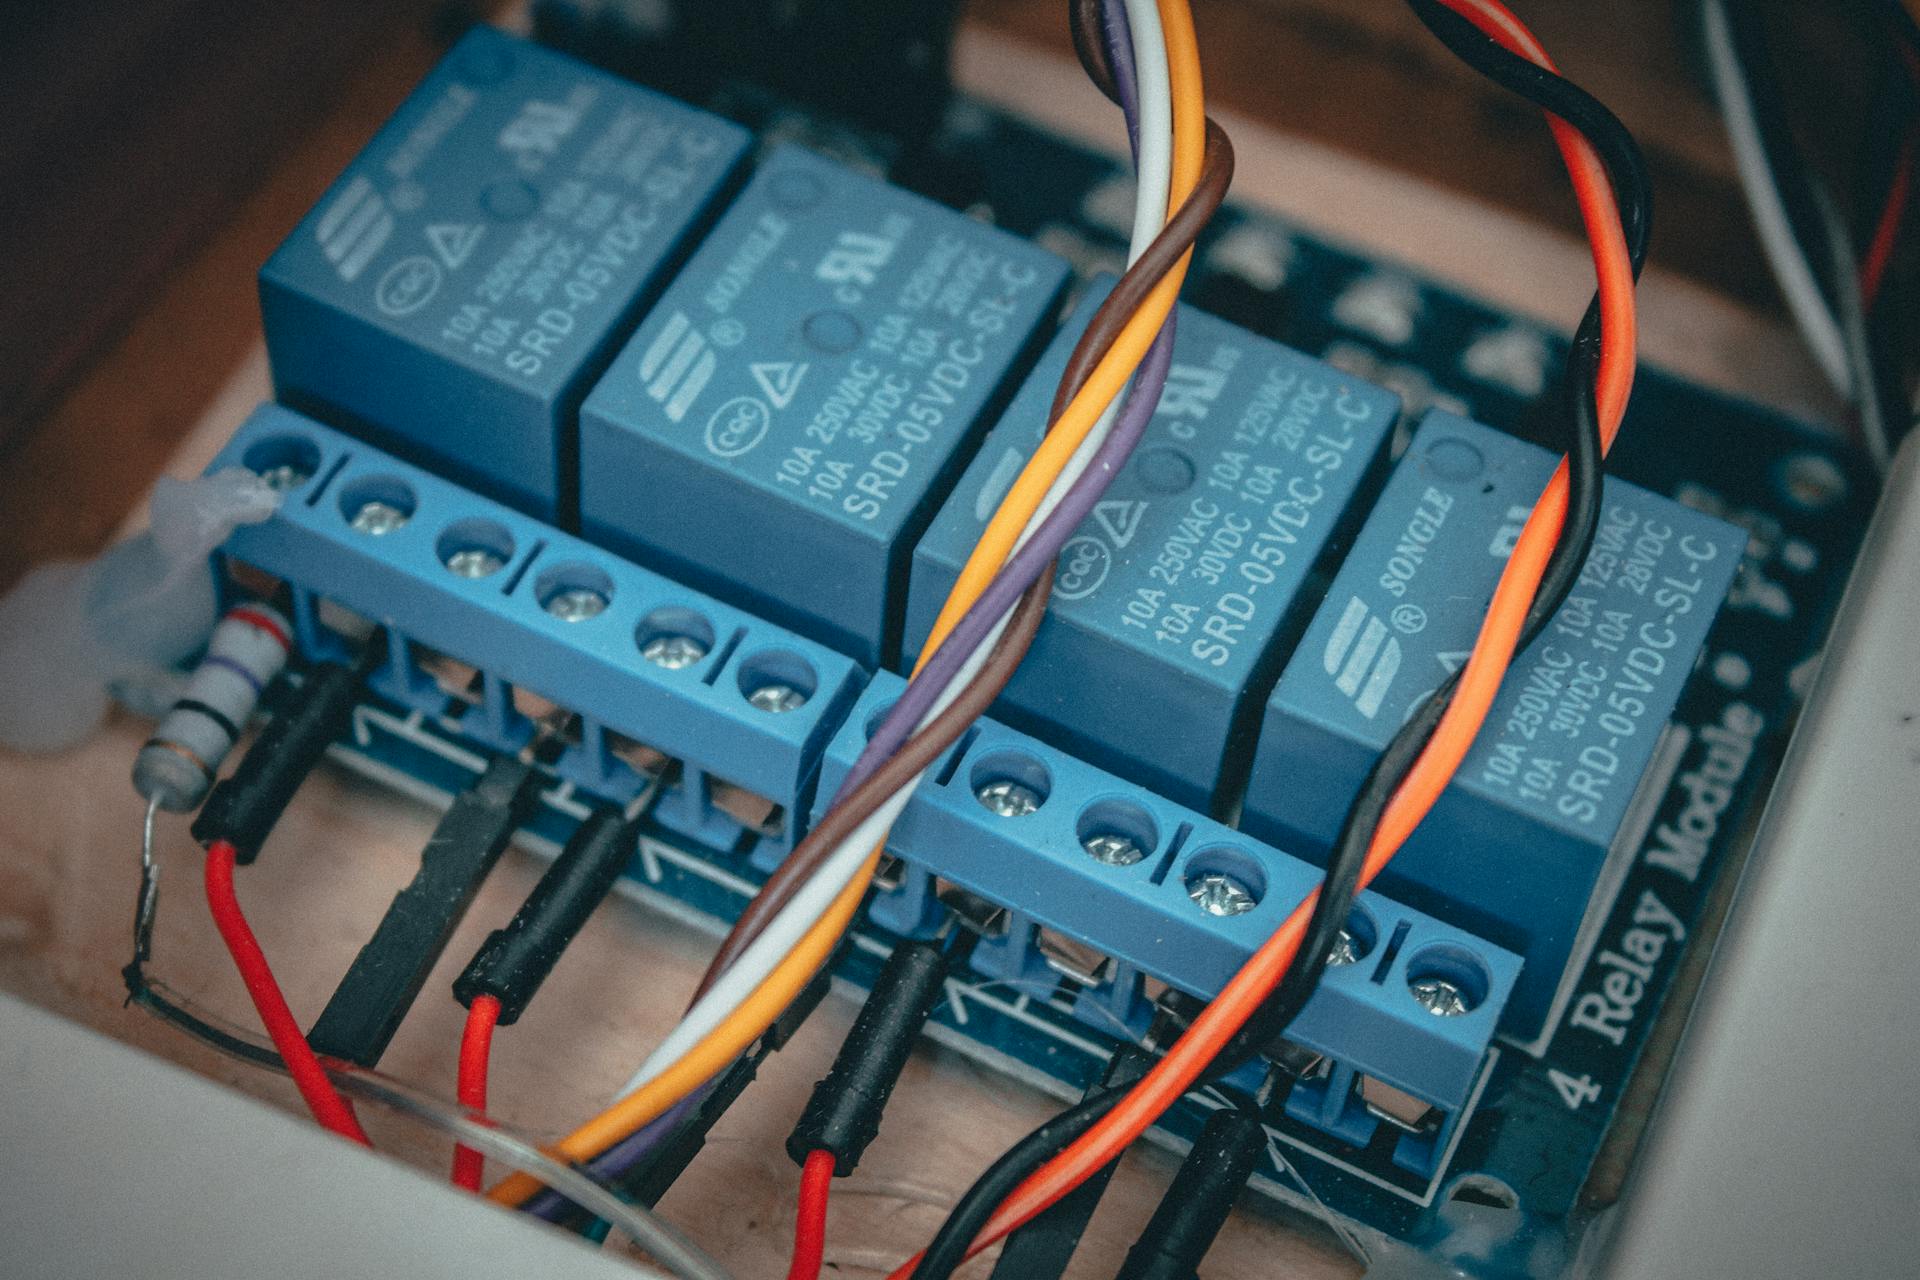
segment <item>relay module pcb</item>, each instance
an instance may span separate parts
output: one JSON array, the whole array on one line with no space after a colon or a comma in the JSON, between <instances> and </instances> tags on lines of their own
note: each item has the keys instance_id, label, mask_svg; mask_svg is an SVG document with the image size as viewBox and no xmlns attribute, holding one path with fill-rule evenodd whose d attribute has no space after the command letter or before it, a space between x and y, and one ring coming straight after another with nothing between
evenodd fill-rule
<instances>
[{"instance_id":1,"label":"relay module pcb","mask_svg":"<svg viewBox=\"0 0 1920 1280\"><path fill-rule=\"evenodd\" d=\"M529 830L559 842L596 801L625 802L673 770L630 872L637 893L705 921L730 921L819 813L894 697L977 533L1040 436L1053 383L1125 248L1125 172L1115 161L966 99L912 155L758 93L688 105L487 28L467 35L266 266L260 289L279 403L259 408L216 461L267 476L285 504L224 547L230 590L286 606L301 659L332 659L371 642L382 656L341 753L416 795L460 794L497 754L541 742L555 777ZM894 826L880 880L840 971L864 986L897 940L928 935L955 911L983 935L935 1016L939 1035L1062 1095L1088 1085L1117 1045L1179 1027L1314 885L1343 812L1391 731L1465 655L1484 598L1551 464L1536 406L1565 353L1562 339L1404 270L1230 205L1202 239L1179 313L1173 372L1141 448L1059 561L1050 614L1001 704L941 759ZM1775 413L1648 370L1611 463L1600 530L1579 585L1544 637L1521 654L1460 776L1387 877L1359 900L1332 968L1281 1046L1236 1082L1268 1099L1264 1190L1330 1222L1376 1259L1421 1255L1477 1276L1542 1275L1571 1258L1619 1108L1680 962L1776 758L1871 504L1869 473L1844 447ZM1209 1107L1185 1102L1161 1126L1191 1141Z\"/></svg>"}]
</instances>

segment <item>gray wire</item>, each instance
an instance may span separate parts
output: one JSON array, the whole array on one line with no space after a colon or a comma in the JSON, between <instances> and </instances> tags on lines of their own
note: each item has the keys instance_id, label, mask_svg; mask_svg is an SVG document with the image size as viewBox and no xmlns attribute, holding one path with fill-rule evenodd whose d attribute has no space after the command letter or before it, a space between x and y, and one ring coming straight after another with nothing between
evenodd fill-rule
<instances>
[{"instance_id":1,"label":"gray wire","mask_svg":"<svg viewBox=\"0 0 1920 1280\"><path fill-rule=\"evenodd\" d=\"M1856 391L1841 321L1832 310L1794 230L1766 153L1748 79L1733 39L1732 26L1722 0L1702 0L1701 14L1707 66L1754 227L1774 277L1803 340L1828 380L1842 396L1852 397Z\"/></svg>"},{"instance_id":2,"label":"gray wire","mask_svg":"<svg viewBox=\"0 0 1920 1280\"><path fill-rule=\"evenodd\" d=\"M630 1203L579 1170L547 1155L533 1138L478 1113L369 1068L324 1058L319 1061L331 1079L349 1095L377 1104L442 1131L504 1164L533 1176L618 1229L681 1280L734 1280L729 1272L679 1230L643 1206ZM231 1044L202 1040L236 1060L264 1070L280 1060L269 1041L217 1014L199 1008L160 981L149 979L147 985L183 1010L231 1038ZM154 805L149 805L142 829L142 889L134 939L143 959L150 939L159 871L153 857ZM239 1046L253 1048L257 1054L248 1056Z\"/></svg>"},{"instance_id":3,"label":"gray wire","mask_svg":"<svg viewBox=\"0 0 1920 1280\"><path fill-rule=\"evenodd\" d=\"M1820 220L1822 236L1827 241L1835 300L1854 386L1860 430L1874 464L1884 473L1891 465L1893 446L1879 382L1874 365L1866 306L1859 285L1859 264L1847 226L1825 185L1816 181L1811 184L1812 202Z\"/></svg>"},{"instance_id":4,"label":"gray wire","mask_svg":"<svg viewBox=\"0 0 1920 1280\"><path fill-rule=\"evenodd\" d=\"M140 865L141 875L134 924L134 951L136 964L143 964L150 958L152 933L159 892L159 870L154 858L154 835L156 815L160 804L158 792L149 801L143 818Z\"/></svg>"}]
</instances>

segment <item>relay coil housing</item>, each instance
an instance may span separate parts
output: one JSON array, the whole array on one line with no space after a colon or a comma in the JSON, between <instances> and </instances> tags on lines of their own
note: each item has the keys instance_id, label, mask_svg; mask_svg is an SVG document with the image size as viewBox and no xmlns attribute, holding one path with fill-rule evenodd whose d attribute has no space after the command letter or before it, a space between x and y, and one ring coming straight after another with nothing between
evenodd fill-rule
<instances>
[{"instance_id":1,"label":"relay coil housing","mask_svg":"<svg viewBox=\"0 0 1920 1280\"><path fill-rule=\"evenodd\" d=\"M1062 259L1007 234L791 145L770 148L751 179L589 395L582 411L582 522L589 536L874 665L897 648L910 551L1041 327L1051 319L1068 270Z\"/></svg>"},{"instance_id":2,"label":"relay coil housing","mask_svg":"<svg viewBox=\"0 0 1920 1280\"><path fill-rule=\"evenodd\" d=\"M1603 873L1628 821L1638 787L1741 560L1746 536L1732 525L1610 477L1594 546L1574 591L1540 638L1515 657L1481 731L1447 789L1377 882L1401 900L1511 948L1527 958L1504 1031L1528 1039L1545 1027L1589 904L1608 905ZM1530 509L1555 467L1553 454L1502 432L1437 410L1425 416L1267 704L1244 808L1245 827L1323 861L1370 767L1405 718L1470 652L1485 606Z\"/></svg>"},{"instance_id":3,"label":"relay coil housing","mask_svg":"<svg viewBox=\"0 0 1920 1280\"><path fill-rule=\"evenodd\" d=\"M1211 806L1232 754L1249 750L1262 699L1303 620L1297 603L1314 567L1349 524L1348 512L1373 482L1399 409L1396 397L1299 353L1183 304L1178 309L1172 371L1146 435L1093 513L1063 549L1047 616L995 712L1009 723L1065 746L1086 759L1196 808ZM916 550L908 614L908 654L919 650L985 524L1043 436L1055 387L1084 325L1112 284L1098 281L1022 388Z\"/></svg>"},{"instance_id":4,"label":"relay coil housing","mask_svg":"<svg viewBox=\"0 0 1920 1280\"><path fill-rule=\"evenodd\" d=\"M748 134L730 123L483 25L460 40L266 263L260 274L261 307L275 384L281 400L362 432L375 442L544 519L572 520L578 401L666 270L676 262L746 154Z\"/></svg>"}]
</instances>

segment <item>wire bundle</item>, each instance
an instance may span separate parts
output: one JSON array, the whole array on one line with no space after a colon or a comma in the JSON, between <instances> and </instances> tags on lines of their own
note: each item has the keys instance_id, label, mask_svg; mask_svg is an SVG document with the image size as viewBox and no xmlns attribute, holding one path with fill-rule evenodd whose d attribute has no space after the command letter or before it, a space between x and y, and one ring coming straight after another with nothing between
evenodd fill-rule
<instances>
[{"instance_id":1,"label":"wire bundle","mask_svg":"<svg viewBox=\"0 0 1920 1280\"><path fill-rule=\"evenodd\" d=\"M700 1088L752 1041L831 953L864 896L888 829L925 769L992 701L1017 665L1044 612L1054 553L1077 528L1145 431L1171 360L1171 312L1197 232L1224 196L1232 165L1225 136L1205 123L1192 30L1184 4L1168 0L1166 30L1152 0L1128 0L1123 15L1133 57L1106 64L1116 93L1137 95L1138 196L1130 268L1095 317L1069 363L1048 434L986 530L935 627L914 679L874 735L827 814L750 906L716 958L685 1020L637 1072L625 1097L552 1148L562 1158L590 1161ZM494 1198L519 1204L537 1189L531 1179L515 1178L495 1187ZM1136 370L1139 380L1117 413L1113 403Z\"/></svg>"},{"instance_id":2,"label":"wire bundle","mask_svg":"<svg viewBox=\"0 0 1920 1280\"><path fill-rule=\"evenodd\" d=\"M1047 608L1055 558L1126 463L1153 415L1172 360L1175 303L1198 235L1224 198L1233 169L1231 145L1205 114L1196 43L1186 0L1074 0L1074 41L1089 75L1125 112L1138 175L1128 269L1093 317L1067 364L1041 444L990 521L936 622L911 682L875 732L822 819L753 900L715 956L681 1022L641 1066L613 1105L532 1159L514 1151L515 1173L489 1194L556 1219L576 1203L619 1220L685 1274L713 1274L645 1212L605 1213L608 1196L567 1164L608 1183L641 1166L829 960L862 903L890 829L926 771L998 697L1031 643ZM1231 1073L1279 1036L1314 992L1357 893L1378 874L1445 789L1483 722L1512 656L1556 610L1576 580L1597 527L1603 459L1624 414L1635 367L1634 288L1650 222L1645 171L1630 135L1602 105L1559 76L1546 52L1499 0L1408 0L1438 37L1472 66L1546 110L1591 240L1599 289L1576 334L1565 377L1567 454L1529 515L1498 584L1470 658L1404 725L1373 768L1342 829L1321 888L1302 902L1137 1084L1097 1092L1037 1130L993 1165L961 1200L926 1253L893 1274L936 1278L1043 1211L1112 1161L1186 1091ZM364 1142L350 1108L280 1002L265 999L266 985L249 980L279 1056L234 1039L252 1057L288 1068L324 1123ZM806 1158L792 1276L818 1275L833 1161ZM232 898L233 846L212 846L208 866L209 899L244 971L257 950ZM487 1046L500 1005L476 1000L462 1051L461 1102L484 1107ZM481 1150L514 1149L472 1121L428 1111L468 1141L455 1158L458 1182L478 1187Z\"/></svg>"}]
</instances>

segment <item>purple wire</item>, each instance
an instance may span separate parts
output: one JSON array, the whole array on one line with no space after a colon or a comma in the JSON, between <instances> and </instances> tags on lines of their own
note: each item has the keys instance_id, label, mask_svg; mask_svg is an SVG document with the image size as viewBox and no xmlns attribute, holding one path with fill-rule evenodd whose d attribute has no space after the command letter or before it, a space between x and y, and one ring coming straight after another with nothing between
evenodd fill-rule
<instances>
[{"instance_id":1,"label":"purple wire","mask_svg":"<svg viewBox=\"0 0 1920 1280\"><path fill-rule=\"evenodd\" d=\"M1176 326L1171 311L1143 360L1112 429L1087 468L1029 540L1010 558L892 707L834 796L837 805L904 745L946 685L1094 509L1133 451L1150 421L1168 377ZM711 1079L666 1112L587 1163L586 1169L601 1182L616 1180L648 1158L675 1131L714 1087ZM1131 150L1138 157L1137 76L1126 13L1120 0L1105 0L1102 26L1116 87L1125 114ZM570 1210L571 1202L548 1187L522 1206L524 1211L549 1221L559 1221Z\"/></svg>"},{"instance_id":2,"label":"purple wire","mask_svg":"<svg viewBox=\"0 0 1920 1280\"><path fill-rule=\"evenodd\" d=\"M1000 571L891 708L835 794L834 803L839 803L904 745L953 676L1092 511L1137 444L1157 406L1170 366L1175 324L1171 311L1140 367L1113 428L1087 468L1053 512ZM1132 137L1137 129L1135 70L1124 10L1113 0L1108 0L1104 28L1115 79Z\"/></svg>"}]
</instances>

